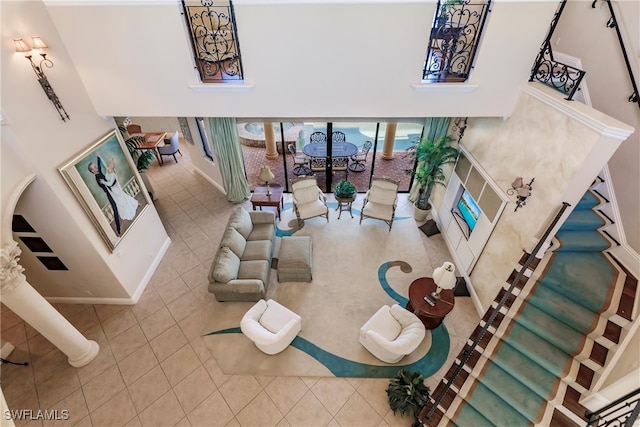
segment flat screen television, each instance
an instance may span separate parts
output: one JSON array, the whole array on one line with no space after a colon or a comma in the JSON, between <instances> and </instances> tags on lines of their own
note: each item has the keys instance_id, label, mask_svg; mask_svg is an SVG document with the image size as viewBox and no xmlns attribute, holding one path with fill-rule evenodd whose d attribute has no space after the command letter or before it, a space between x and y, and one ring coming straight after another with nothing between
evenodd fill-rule
<instances>
[{"instance_id":1,"label":"flat screen television","mask_svg":"<svg viewBox=\"0 0 640 427\"><path fill-rule=\"evenodd\" d=\"M457 222L460 226L467 239L475 227L478 219L481 214L481 210L476 202L466 189L462 189L454 206L452 209L452 213Z\"/></svg>"}]
</instances>

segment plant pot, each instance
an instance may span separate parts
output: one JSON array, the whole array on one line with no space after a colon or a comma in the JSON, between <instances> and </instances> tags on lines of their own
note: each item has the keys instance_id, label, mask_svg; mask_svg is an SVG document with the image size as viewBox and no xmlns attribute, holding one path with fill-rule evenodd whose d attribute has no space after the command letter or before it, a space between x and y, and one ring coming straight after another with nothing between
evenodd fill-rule
<instances>
[{"instance_id":1,"label":"plant pot","mask_svg":"<svg viewBox=\"0 0 640 427\"><path fill-rule=\"evenodd\" d=\"M417 207L418 206L414 204L414 219L418 222L424 222L429 214L431 209L431 204L427 205L427 209L421 209Z\"/></svg>"}]
</instances>

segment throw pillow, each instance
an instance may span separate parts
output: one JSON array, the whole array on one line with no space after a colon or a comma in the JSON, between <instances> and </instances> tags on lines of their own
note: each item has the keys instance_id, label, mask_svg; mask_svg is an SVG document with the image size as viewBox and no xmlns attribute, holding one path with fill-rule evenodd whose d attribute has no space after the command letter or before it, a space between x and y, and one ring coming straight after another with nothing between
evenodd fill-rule
<instances>
[{"instance_id":1,"label":"throw pillow","mask_svg":"<svg viewBox=\"0 0 640 427\"><path fill-rule=\"evenodd\" d=\"M233 227L246 239L250 234L253 229L253 224L251 218L249 214L246 210L241 207L237 207L232 216L232 220L229 224L229 226Z\"/></svg>"},{"instance_id":2,"label":"throw pillow","mask_svg":"<svg viewBox=\"0 0 640 427\"><path fill-rule=\"evenodd\" d=\"M226 283L237 278L238 271L240 266L240 258L234 254L229 247L223 247L218 250L216 258L216 264L212 276L216 282Z\"/></svg>"},{"instance_id":3,"label":"throw pillow","mask_svg":"<svg viewBox=\"0 0 640 427\"><path fill-rule=\"evenodd\" d=\"M227 227L220 243L220 247L229 247L238 257L242 257L246 247L246 240L235 228L231 227Z\"/></svg>"}]
</instances>

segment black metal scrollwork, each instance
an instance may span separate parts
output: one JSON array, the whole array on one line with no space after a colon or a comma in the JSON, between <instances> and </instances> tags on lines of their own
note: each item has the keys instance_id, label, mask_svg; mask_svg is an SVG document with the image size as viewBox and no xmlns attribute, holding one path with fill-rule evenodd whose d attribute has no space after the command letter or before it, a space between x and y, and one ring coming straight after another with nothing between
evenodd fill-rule
<instances>
[{"instance_id":1,"label":"black metal scrollwork","mask_svg":"<svg viewBox=\"0 0 640 427\"><path fill-rule=\"evenodd\" d=\"M217 82L231 80L243 80L243 72L241 64L239 46L232 3L227 6L215 6L211 0L202 0L199 6L188 6L183 2L190 30L191 39L199 71L203 82Z\"/></svg>"},{"instance_id":2,"label":"black metal scrollwork","mask_svg":"<svg viewBox=\"0 0 640 427\"><path fill-rule=\"evenodd\" d=\"M490 2L472 3L468 0L448 1L442 1L438 2L436 18L433 25L423 72L423 81L466 81L471 69L477 46Z\"/></svg>"}]
</instances>

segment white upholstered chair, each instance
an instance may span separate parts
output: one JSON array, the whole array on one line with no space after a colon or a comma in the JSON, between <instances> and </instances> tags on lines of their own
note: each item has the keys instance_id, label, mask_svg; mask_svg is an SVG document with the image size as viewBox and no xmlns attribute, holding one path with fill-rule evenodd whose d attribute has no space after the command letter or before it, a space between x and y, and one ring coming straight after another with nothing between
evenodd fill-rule
<instances>
[{"instance_id":1,"label":"white upholstered chair","mask_svg":"<svg viewBox=\"0 0 640 427\"><path fill-rule=\"evenodd\" d=\"M263 352L271 355L279 353L286 349L301 330L301 317L297 314L275 301L270 299L266 301L261 298L243 317L240 324L242 333L253 342Z\"/></svg>"},{"instance_id":2,"label":"white upholstered chair","mask_svg":"<svg viewBox=\"0 0 640 427\"><path fill-rule=\"evenodd\" d=\"M396 363L416 349L424 339L425 333L425 327L419 317L397 304L390 306L384 305L360 328L360 343L377 358L388 363Z\"/></svg>"},{"instance_id":3,"label":"white upholstered chair","mask_svg":"<svg viewBox=\"0 0 640 427\"><path fill-rule=\"evenodd\" d=\"M325 216L329 222L329 212L325 196L317 185L316 177L312 176L301 177L301 176L292 181L292 198L295 211L300 227L304 220L318 216Z\"/></svg>"},{"instance_id":4,"label":"white upholstered chair","mask_svg":"<svg viewBox=\"0 0 640 427\"><path fill-rule=\"evenodd\" d=\"M382 220L389 225L389 230L391 230L397 202L397 197L399 182L390 178L384 177L372 177L371 185L365 196L360 217L360 224L362 219L367 217Z\"/></svg>"}]
</instances>

